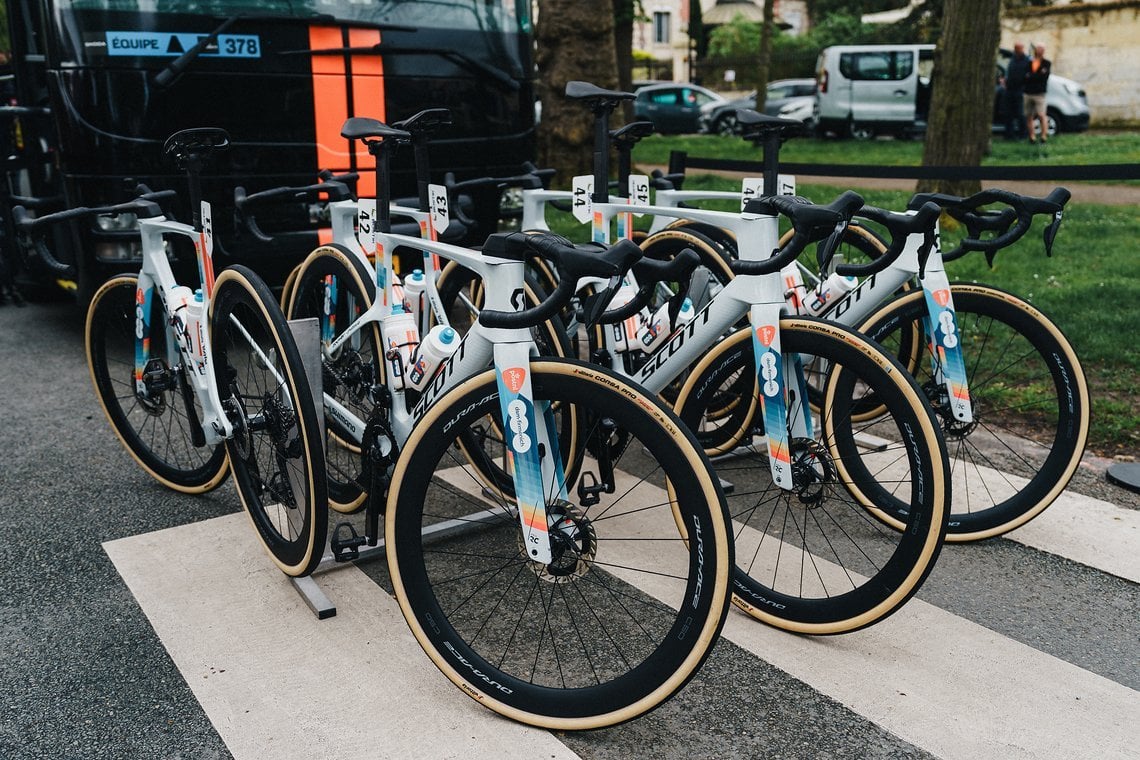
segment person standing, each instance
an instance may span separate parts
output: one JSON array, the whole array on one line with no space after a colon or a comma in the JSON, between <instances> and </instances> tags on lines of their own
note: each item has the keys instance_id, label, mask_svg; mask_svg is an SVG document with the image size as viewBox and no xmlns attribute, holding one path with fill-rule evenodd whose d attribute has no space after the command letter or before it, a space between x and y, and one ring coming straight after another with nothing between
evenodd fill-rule
<instances>
[{"instance_id":1,"label":"person standing","mask_svg":"<svg viewBox=\"0 0 1140 760\"><path fill-rule=\"evenodd\" d=\"M1035 120L1040 123L1041 135L1041 143L1046 144L1048 137L1046 90L1051 67L1051 62L1044 57L1045 49L1043 45L1035 45L1034 50L1034 56L1029 65L1029 69L1025 76L1024 87L1024 100L1027 123L1028 136L1030 143L1035 143Z\"/></svg>"},{"instance_id":2,"label":"person standing","mask_svg":"<svg viewBox=\"0 0 1140 760\"><path fill-rule=\"evenodd\" d=\"M1007 65L1004 79L1005 135L1006 140L1013 140L1025 137L1026 132L1024 102L1025 90L1025 80L1030 67L1030 58L1026 55L1024 44L1019 42L1013 45L1013 54Z\"/></svg>"}]
</instances>

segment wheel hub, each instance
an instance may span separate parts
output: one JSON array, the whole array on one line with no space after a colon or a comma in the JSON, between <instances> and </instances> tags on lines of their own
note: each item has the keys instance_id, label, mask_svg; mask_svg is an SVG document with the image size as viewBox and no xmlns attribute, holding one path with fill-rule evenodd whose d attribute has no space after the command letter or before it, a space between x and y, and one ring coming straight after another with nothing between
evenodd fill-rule
<instances>
[{"instance_id":1,"label":"wheel hub","mask_svg":"<svg viewBox=\"0 0 1140 760\"><path fill-rule=\"evenodd\" d=\"M791 457L793 486L800 503L809 508L818 506L824 499L828 485L837 481L835 468L825 448L813 439L794 439L791 444Z\"/></svg>"},{"instance_id":2,"label":"wheel hub","mask_svg":"<svg viewBox=\"0 0 1140 760\"><path fill-rule=\"evenodd\" d=\"M249 460L252 450L252 442L249 418L243 405L236 396L231 396L223 402L224 412L233 429L232 443L241 459Z\"/></svg>"},{"instance_id":3,"label":"wheel hub","mask_svg":"<svg viewBox=\"0 0 1140 760\"><path fill-rule=\"evenodd\" d=\"M529 561L530 569L541 579L551 583L566 583L589 572L596 554L597 546L597 537L591 522L578 508L563 499L548 504L547 510L552 556L551 564ZM520 551L525 552L521 530L518 543Z\"/></svg>"},{"instance_id":4,"label":"wheel hub","mask_svg":"<svg viewBox=\"0 0 1140 760\"><path fill-rule=\"evenodd\" d=\"M949 397L944 385L928 382L923 386L927 396L940 422L945 437L949 440L960 440L969 436L977 426L977 409L972 398L970 401L972 421L966 422L957 420L954 416L949 403Z\"/></svg>"}]
</instances>

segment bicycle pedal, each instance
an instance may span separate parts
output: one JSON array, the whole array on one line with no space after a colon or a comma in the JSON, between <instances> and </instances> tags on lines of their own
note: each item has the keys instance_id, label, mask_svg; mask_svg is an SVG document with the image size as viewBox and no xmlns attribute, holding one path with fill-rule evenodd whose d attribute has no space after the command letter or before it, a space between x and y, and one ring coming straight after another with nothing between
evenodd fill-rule
<instances>
[{"instance_id":1,"label":"bicycle pedal","mask_svg":"<svg viewBox=\"0 0 1140 760\"><path fill-rule=\"evenodd\" d=\"M340 562L354 561L359 558L359 547L366 543L366 538L358 534L354 526L347 522L341 522L336 525L330 544L335 561Z\"/></svg>"},{"instance_id":2,"label":"bicycle pedal","mask_svg":"<svg viewBox=\"0 0 1140 760\"><path fill-rule=\"evenodd\" d=\"M580 478L577 491L581 507L588 507L596 505L600 502L600 494L605 493L612 493L613 489L604 484L599 482L594 474L588 470L582 472Z\"/></svg>"}]
</instances>

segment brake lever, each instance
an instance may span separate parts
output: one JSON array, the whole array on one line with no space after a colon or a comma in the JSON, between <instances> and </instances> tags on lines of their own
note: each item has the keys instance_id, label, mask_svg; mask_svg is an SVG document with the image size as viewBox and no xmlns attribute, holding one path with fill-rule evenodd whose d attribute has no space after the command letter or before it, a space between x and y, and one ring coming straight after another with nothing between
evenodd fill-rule
<instances>
[{"instance_id":1,"label":"brake lever","mask_svg":"<svg viewBox=\"0 0 1140 760\"><path fill-rule=\"evenodd\" d=\"M620 288L624 279L624 275L613 275L605 289L590 296L583 302L579 309L579 320L588 327L591 328L595 326Z\"/></svg>"},{"instance_id":2,"label":"brake lever","mask_svg":"<svg viewBox=\"0 0 1140 760\"><path fill-rule=\"evenodd\" d=\"M1053 244L1061 223L1063 215L1063 209L1058 209L1054 214L1053 220L1049 223L1044 232L1044 244L1047 257L1051 257Z\"/></svg>"}]
</instances>

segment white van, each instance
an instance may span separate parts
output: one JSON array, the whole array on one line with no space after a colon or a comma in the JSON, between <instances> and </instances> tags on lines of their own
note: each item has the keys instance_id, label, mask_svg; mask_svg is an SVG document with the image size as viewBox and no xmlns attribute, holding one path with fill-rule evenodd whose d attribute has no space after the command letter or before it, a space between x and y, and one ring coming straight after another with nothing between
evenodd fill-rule
<instances>
[{"instance_id":1,"label":"white van","mask_svg":"<svg viewBox=\"0 0 1140 760\"><path fill-rule=\"evenodd\" d=\"M868 139L880 133L908 137L925 131L930 101L930 78L933 67L934 44L912 44L908 45L860 45L827 47L820 53L816 67L818 85L814 113L818 133ZM1085 92L1078 83L1052 73L1048 82L1047 97L1050 134L1060 131L1079 131L1089 128L1089 109ZM994 129L1000 129L1005 120L1002 94L995 87ZM1004 49L999 52L994 82L999 79L1010 53Z\"/></svg>"},{"instance_id":2,"label":"white van","mask_svg":"<svg viewBox=\"0 0 1140 760\"><path fill-rule=\"evenodd\" d=\"M915 44L911 45L861 45L828 47L821 52L816 67L818 85L815 114L817 126L821 134L831 133L865 139L884 132L906 137L915 129L917 121L925 124L929 104L930 76L933 66L934 44Z\"/></svg>"}]
</instances>

